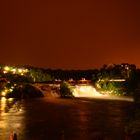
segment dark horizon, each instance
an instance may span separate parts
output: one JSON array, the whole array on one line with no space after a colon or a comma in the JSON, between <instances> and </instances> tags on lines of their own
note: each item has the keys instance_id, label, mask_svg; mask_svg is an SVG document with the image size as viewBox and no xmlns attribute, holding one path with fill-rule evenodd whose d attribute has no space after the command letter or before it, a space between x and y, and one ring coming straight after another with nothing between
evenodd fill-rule
<instances>
[{"instance_id":1,"label":"dark horizon","mask_svg":"<svg viewBox=\"0 0 140 140\"><path fill-rule=\"evenodd\" d=\"M2 66L4 66L16 67L23 68L21 67L29 68L34 68L48 70L55 70L70 71L86 71L90 70L88 71L93 70L99 70L105 66L109 67L115 65L113 66L121 65L119 66L124 65L135 65L136 67L136 69L140 69L139 67L138 67L134 64L125 63L121 63L119 64L104 64L100 67L98 68L94 68L80 69L65 68L50 68L48 67L44 68L46 67L41 67L30 65L24 64L26 65L22 64L13 64L15 65L8 64L10 65L6 64L0 64Z\"/></svg>"}]
</instances>

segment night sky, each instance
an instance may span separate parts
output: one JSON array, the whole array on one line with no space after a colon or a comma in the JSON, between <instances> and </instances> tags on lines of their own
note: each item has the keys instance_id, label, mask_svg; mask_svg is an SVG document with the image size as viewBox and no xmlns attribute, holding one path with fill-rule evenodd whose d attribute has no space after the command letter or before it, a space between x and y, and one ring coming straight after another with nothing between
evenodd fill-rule
<instances>
[{"instance_id":1,"label":"night sky","mask_svg":"<svg viewBox=\"0 0 140 140\"><path fill-rule=\"evenodd\" d=\"M85 69L100 68L104 64L116 64L125 63L136 64L137 67L140 67L140 0L68 0L4 0L0 2L0 63L5 64L17 65L18 64L24 65L25 64L40 67L48 68L75 69Z\"/></svg>"}]
</instances>

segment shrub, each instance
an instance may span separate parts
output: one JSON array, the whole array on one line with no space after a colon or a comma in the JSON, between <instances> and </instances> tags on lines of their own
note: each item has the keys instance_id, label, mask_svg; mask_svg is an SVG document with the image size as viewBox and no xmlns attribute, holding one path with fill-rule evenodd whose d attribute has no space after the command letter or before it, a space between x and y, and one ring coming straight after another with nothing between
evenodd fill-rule
<instances>
[{"instance_id":1,"label":"shrub","mask_svg":"<svg viewBox=\"0 0 140 140\"><path fill-rule=\"evenodd\" d=\"M60 86L60 96L63 97L73 97L72 90L72 89L68 83L67 82L63 82Z\"/></svg>"},{"instance_id":2,"label":"shrub","mask_svg":"<svg viewBox=\"0 0 140 140\"><path fill-rule=\"evenodd\" d=\"M5 97L10 98L32 98L43 97L44 96L42 92L40 90L33 86L29 84L24 84L26 85L17 85L13 91L14 92L12 92L6 95L8 96Z\"/></svg>"}]
</instances>

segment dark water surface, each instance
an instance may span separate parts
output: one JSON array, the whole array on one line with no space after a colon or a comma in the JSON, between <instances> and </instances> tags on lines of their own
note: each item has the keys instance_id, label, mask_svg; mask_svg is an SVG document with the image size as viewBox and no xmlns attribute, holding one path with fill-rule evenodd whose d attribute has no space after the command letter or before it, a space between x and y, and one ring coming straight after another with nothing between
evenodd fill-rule
<instances>
[{"instance_id":1,"label":"dark water surface","mask_svg":"<svg viewBox=\"0 0 140 140\"><path fill-rule=\"evenodd\" d=\"M9 136L11 131L16 132L19 140L78 140L96 140L96 137L100 135L104 137L105 140L124 140L124 121L126 116L126 112L132 104L132 102L123 101L91 99L64 99L56 98L48 97L50 98L44 97L46 98L32 99L17 101L11 99L7 99L1 98L0 101L0 140L9 140Z\"/></svg>"}]
</instances>

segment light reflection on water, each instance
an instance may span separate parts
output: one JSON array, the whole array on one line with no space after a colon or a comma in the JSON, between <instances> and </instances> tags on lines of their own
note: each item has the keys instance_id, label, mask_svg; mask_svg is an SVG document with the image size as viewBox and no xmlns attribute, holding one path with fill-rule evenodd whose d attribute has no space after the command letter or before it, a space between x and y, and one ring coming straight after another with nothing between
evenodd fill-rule
<instances>
[{"instance_id":1,"label":"light reflection on water","mask_svg":"<svg viewBox=\"0 0 140 140\"><path fill-rule=\"evenodd\" d=\"M109 140L120 140L122 136L124 124L123 125L122 119L125 118L125 109L127 109L132 102L127 102L107 100L98 100L90 98L91 99L71 99L51 98L47 98L32 99L17 101L19 100L1 98L0 101L0 140L8 140L10 135L10 131L16 132L19 140L60 140L60 133L63 129L67 140L93 140L96 134L102 132L108 137L111 135L112 139ZM116 132L121 132L116 135Z\"/></svg>"},{"instance_id":2,"label":"light reflection on water","mask_svg":"<svg viewBox=\"0 0 140 140\"><path fill-rule=\"evenodd\" d=\"M4 111L6 107L6 98L4 97L2 97L0 101L1 108L0 109L1 115L5 114L4 113Z\"/></svg>"},{"instance_id":3,"label":"light reflection on water","mask_svg":"<svg viewBox=\"0 0 140 140\"><path fill-rule=\"evenodd\" d=\"M21 101L17 101L13 99L9 98L11 99L7 99L4 97L3 96L0 100L0 140L6 140L6 139L8 140L10 136L10 132L14 132L18 134L16 135L20 135L20 132L21 134L23 127L24 129L24 110L23 110L21 105Z\"/></svg>"}]
</instances>

